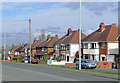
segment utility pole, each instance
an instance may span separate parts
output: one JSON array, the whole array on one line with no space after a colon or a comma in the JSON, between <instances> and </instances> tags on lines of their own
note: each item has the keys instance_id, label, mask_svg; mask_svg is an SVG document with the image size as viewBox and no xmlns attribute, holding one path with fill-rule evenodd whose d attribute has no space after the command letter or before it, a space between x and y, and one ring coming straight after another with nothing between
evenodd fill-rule
<instances>
[{"instance_id":1,"label":"utility pole","mask_svg":"<svg viewBox=\"0 0 120 83\"><path fill-rule=\"evenodd\" d=\"M5 58L6 52L5 53L6 45L6 40L5 42L6 38L6 35L5 34L6 34L4 30L4 62L5 62Z\"/></svg>"},{"instance_id":2,"label":"utility pole","mask_svg":"<svg viewBox=\"0 0 120 83\"><path fill-rule=\"evenodd\" d=\"M29 19L29 39L30 51L30 65L31 63L31 19Z\"/></svg>"},{"instance_id":3,"label":"utility pole","mask_svg":"<svg viewBox=\"0 0 120 83\"><path fill-rule=\"evenodd\" d=\"M81 0L80 1L80 22L79 35L79 70L81 70Z\"/></svg>"}]
</instances>

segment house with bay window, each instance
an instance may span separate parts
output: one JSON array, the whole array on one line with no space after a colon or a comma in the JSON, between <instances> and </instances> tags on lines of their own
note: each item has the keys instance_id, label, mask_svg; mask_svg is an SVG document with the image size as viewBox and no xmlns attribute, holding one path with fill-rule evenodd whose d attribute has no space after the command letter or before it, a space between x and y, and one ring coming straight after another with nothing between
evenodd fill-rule
<instances>
[{"instance_id":1,"label":"house with bay window","mask_svg":"<svg viewBox=\"0 0 120 83\"><path fill-rule=\"evenodd\" d=\"M83 59L90 59L96 61L106 61L111 62L113 61L118 62L118 59L119 55L118 57L119 52L118 54L119 50L118 52L119 45L118 38L120 34L120 30L114 23L111 25L106 25L102 22L101 24L100 22L99 28L95 31L90 34L85 38L82 40L83 46Z\"/></svg>"},{"instance_id":2,"label":"house with bay window","mask_svg":"<svg viewBox=\"0 0 120 83\"><path fill-rule=\"evenodd\" d=\"M56 36L55 34L55 37L50 37L52 36L48 35L46 40L41 43L41 44L36 47L36 50L35 57L39 59L40 60L42 60L43 59L45 54L48 54L50 58L53 54L53 44L59 39L57 34Z\"/></svg>"},{"instance_id":3,"label":"house with bay window","mask_svg":"<svg viewBox=\"0 0 120 83\"><path fill-rule=\"evenodd\" d=\"M56 42L54 44L54 50L53 59L57 58L55 57L60 57L60 60L63 61L69 62L72 63L74 62L76 56L75 55L78 50L79 52L79 29L77 30L72 31L72 30L70 27L67 32L67 34L62 37ZM85 34L81 33L81 39L83 39L87 36Z\"/></svg>"}]
</instances>

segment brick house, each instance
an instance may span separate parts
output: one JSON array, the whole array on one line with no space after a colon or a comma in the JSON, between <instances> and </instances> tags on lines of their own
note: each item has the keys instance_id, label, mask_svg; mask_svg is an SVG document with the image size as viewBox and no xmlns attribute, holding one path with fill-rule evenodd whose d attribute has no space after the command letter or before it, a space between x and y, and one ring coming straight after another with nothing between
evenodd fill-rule
<instances>
[{"instance_id":1,"label":"brick house","mask_svg":"<svg viewBox=\"0 0 120 83\"><path fill-rule=\"evenodd\" d=\"M30 45L31 44L27 43L23 45L25 46L20 50L20 54L22 57L26 57L29 58L30 56ZM36 45L36 43L40 40L36 40L36 38L34 38L34 40L32 44L31 45L31 57L34 58L34 53L35 49L34 51L34 45ZM33 46L33 50L32 52L32 48Z\"/></svg>"},{"instance_id":2,"label":"brick house","mask_svg":"<svg viewBox=\"0 0 120 83\"><path fill-rule=\"evenodd\" d=\"M67 32L67 34L62 37L56 42L55 41L54 48L54 52L53 56L54 60L56 57L60 57L60 60L68 62L74 63L75 57L76 59L75 55L78 50L79 52L79 29L74 31L73 32L71 28L69 28ZM87 36L85 34L81 33L81 39L85 38Z\"/></svg>"},{"instance_id":3,"label":"brick house","mask_svg":"<svg viewBox=\"0 0 120 83\"><path fill-rule=\"evenodd\" d=\"M40 44L44 43L43 42L41 39L37 40L36 39L36 38L33 40L37 42L33 44L35 45L32 46L32 54L34 58L35 56L36 51L37 53L37 47L41 45Z\"/></svg>"},{"instance_id":4,"label":"brick house","mask_svg":"<svg viewBox=\"0 0 120 83\"><path fill-rule=\"evenodd\" d=\"M100 22L99 28L95 31L87 36L87 37L82 40L83 46L83 58L86 59L90 59L96 61L108 61L110 62L114 61L118 61L118 53L119 55L118 51L119 53L118 48L119 44L118 39L120 32L119 33L120 29L114 24L110 25L106 25L102 22L101 24Z\"/></svg>"},{"instance_id":5,"label":"brick house","mask_svg":"<svg viewBox=\"0 0 120 83\"><path fill-rule=\"evenodd\" d=\"M47 40L46 40L38 46L36 47L37 51L35 54L35 57L39 59L39 60L43 59L44 54L48 54L49 56L49 57L53 55L53 44L59 39L57 34L55 37L51 37L49 34L47 37Z\"/></svg>"},{"instance_id":6,"label":"brick house","mask_svg":"<svg viewBox=\"0 0 120 83\"><path fill-rule=\"evenodd\" d=\"M13 44L11 49L9 50L8 55L8 59L11 60L12 58L16 58L21 57L20 54L20 49L24 46L22 45L21 44L21 43L18 45L13 46L15 45Z\"/></svg>"}]
</instances>

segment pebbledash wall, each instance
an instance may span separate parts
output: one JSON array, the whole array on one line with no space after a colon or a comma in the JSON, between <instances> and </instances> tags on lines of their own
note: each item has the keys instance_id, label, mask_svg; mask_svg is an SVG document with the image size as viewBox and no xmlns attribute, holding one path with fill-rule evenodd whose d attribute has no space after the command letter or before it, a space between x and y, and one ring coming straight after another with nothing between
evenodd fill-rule
<instances>
[{"instance_id":1,"label":"pebbledash wall","mask_svg":"<svg viewBox=\"0 0 120 83\"><path fill-rule=\"evenodd\" d=\"M75 55L77 51L79 51L79 44L70 44L70 54L69 55L70 57L69 57L70 62L74 63ZM67 55L67 54L66 54ZM67 58L66 59L67 59ZM67 60L66 60L67 61Z\"/></svg>"},{"instance_id":2,"label":"pebbledash wall","mask_svg":"<svg viewBox=\"0 0 120 83\"><path fill-rule=\"evenodd\" d=\"M110 60L107 60L107 57L112 57L110 56L114 57L113 60L113 61L117 61L115 60L118 56L118 44L119 46L118 42L107 42L106 41L105 46L104 50L101 46L101 43L95 42L93 43L96 43L96 48L92 49L90 47L90 43L88 43L88 48L83 48L83 57L85 60L85 55L89 56L88 55L90 56L89 59L93 60L93 57L91 56L94 56L94 61L96 58L96 61L102 61L102 57L106 57L104 58L108 61Z\"/></svg>"}]
</instances>

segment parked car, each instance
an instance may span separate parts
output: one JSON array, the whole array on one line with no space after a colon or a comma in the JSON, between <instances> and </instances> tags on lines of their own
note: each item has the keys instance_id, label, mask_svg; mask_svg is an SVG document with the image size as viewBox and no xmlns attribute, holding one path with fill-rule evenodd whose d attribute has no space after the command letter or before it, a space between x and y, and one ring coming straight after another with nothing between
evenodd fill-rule
<instances>
[{"instance_id":1,"label":"parked car","mask_svg":"<svg viewBox=\"0 0 120 83\"><path fill-rule=\"evenodd\" d=\"M31 59L31 63L35 63L38 64L38 60L36 59ZM27 62L30 63L30 60Z\"/></svg>"},{"instance_id":2,"label":"parked car","mask_svg":"<svg viewBox=\"0 0 120 83\"><path fill-rule=\"evenodd\" d=\"M119 68L119 63L112 63L112 68L117 69Z\"/></svg>"},{"instance_id":3,"label":"parked car","mask_svg":"<svg viewBox=\"0 0 120 83\"><path fill-rule=\"evenodd\" d=\"M96 68L97 66L97 62L91 61L93 60L85 59L81 59L81 68L87 69L88 67L88 69L92 68ZM78 57L76 64L76 68L79 68L79 59Z\"/></svg>"},{"instance_id":4,"label":"parked car","mask_svg":"<svg viewBox=\"0 0 120 83\"><path fill-rule=\"evenodd\" d=\"M25 59L21 60L21 62L29 61L29 58L23 58Z\"/></svg>"}]
</instances>

